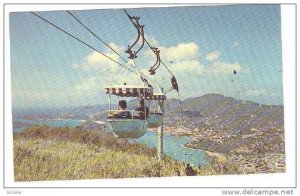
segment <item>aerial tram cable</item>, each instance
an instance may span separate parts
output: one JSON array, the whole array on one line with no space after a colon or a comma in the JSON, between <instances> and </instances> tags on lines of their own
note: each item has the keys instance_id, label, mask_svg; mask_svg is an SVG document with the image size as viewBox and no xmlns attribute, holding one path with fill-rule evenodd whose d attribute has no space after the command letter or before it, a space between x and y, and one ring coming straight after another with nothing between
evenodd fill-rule
<instances>
[{"instance_id":1,"label":"aerial tram cable","mask_svg":"<svg viewBox=\"0 0 300 196\"><path fill-rule=\"evenodd\" d=\"M161 62L167 70L172 76L171 80L172 88L178 92L179 92L179 89L177 81L174 75L171 71L161 59L160 56L160 52L157 47L152 47L149 42L148 42L146 38L144 38L144 39L146 43L150 48L155 55L156 55L157 59L157 61L154 66L151 67L149 71L150 73L150 75L155 75L155 71L159 68L160 64ZM124 10L128 17L130 17L130 16L125 9Z\"/></svg>"},{"instance_id":2,"label":"aerial tram cable","mask_svg":"<svg viewBox=\"0 0 300 196\"><path fill-rule=\"evenodd\" d=\"M163 103L165 99L166 101L166 96L163 90L162 86L159 85L155 79L154 74L155 73L151 74L150 75L155 82L155 84L158 88L159 89L159 93L154 93L150 96L144 98L149 101L149 108L150 106L150 100L154 101L154 100L158 101L160 109L154 109L150 110L149 114L149 118L147 119L148 123L148 128L152 129L155 128L162 127L163 111ZM136 39L133 44L129 45L127 50L124 52L130 54L129 59L134 60L132 59L137 58L137 55L141 50L143 48L146 41L144 33L144 25L141 25L139 22L140 17L135 16L131 16L124 10L128 18L136 29L138 34ZM155 66L160 64L160 62L159 52L158 48L152 48L152 50L155 50L157 59L155 64L152 69L153 70L158 68ZM132 51L134 46L138 43L138 40L142 42L137 51ZM162 139L162 130L161 132L159 131L160 138Z\"/></svg>"},{"instance_id":3,"label":"aerial tram cable","mask_svg":"<svg viewBox=\"0 0 300 196\"><path fill-rule=\"evenodd\" d=\"M142 43L140 47L137 51L134 52L134 58L137 58L137 55L141 50L144 46L145 41L144 32L143 27L144 29L144 25L139 25L138 27L140 28L140 32L142 39Z\"/></svg>"},{"instance_id":4,"label":"aerial tram cable","mask_svg":"<svg viewBox=\"0 0 300 196\"><path fill-rule=\"evenodd\" d=\"M159 53L160 52L157 47L152 47L145 37L143 37L143 44L142 44L143 46L145 41L148 46L149 46L152 51L156 56L159 61L159 63L156 62L150 69L150 71L149 69L150 75L155 75L155 71L159 68L160 63L162 63L167 70L172 76L171 81L172 86L170 90L170 91L173 89L177 91L177 93L179 101L181 113L183 119L182 104L180 98L179 87L176 79L174 75L171 71L165 64L161 59ZM136 25L133 21L133 19L136 19L137 21L141 18L139 17L133 16L133 17L129 15L127 11L124 9L123 9L125 13L129 19L136 28L137 24ZM137 39L135 43L136 43L138 39Z\"/></svg>"},{"instance_id":5,"label":"aerial tram cable","mask_svg":"<svg viewBox=\"0 0 300 196\"><path fill-rule=\"evenodd\" d=\"M169 68L165 65L165 64L161 59L159 55L159 63L157 67L153 70L150 68L150 75L153 71L154 72L153 76L155 73L155 72L158 68L161 62L167 70L172 76L171 81L172 87L167 91L164 93L170 92L172 90L176 90L177 92L179 102L180 106L181 114L182 119L183 119L183 115L182 104L180 97L179 88L176 78ZM157 53L156 50L157 48L151 46L149 42L145 39L145 41L150 48L154 53L157 57Z\"/></svg>"},{"instance_id":6,"label":"aerial tram cable","mask_svg":"<svg viewBox=\"0 0 300 196\"><path fill-rule=\"evenodd\" d=\"M149 69L150 75L154 75L160 64L160 59L159 52L161 52L157 49L159 48L151 47L149 43L146 39L144 35L144 29L143 31L144 25L140 25L139 22L140 17L134 16L130 16L126 10L124 9L123 9L129 19L136 29L137 29L138 33L137 39L135 41L131 46L128 46L128 50L124 52L130 54L130 57L128 58L134 59L132 58L137 58L137 56L136 54L143 48L145 41L147 44L156 56L157 60L155 64ZM133 52L132 51L133 46L136 45L141 36L142 38L142 44L138 50ZM168 70L169 72L171 71L169 70Z\"/></svg>"},{"instance_id":7,"label":"aerial tram cable","mask_svg":"<svg viewBox=\"0 0 300 196\"><path fill-rule=\"evenodd\" d=\"M136 58L138 57L134 55L131 49L137 44L139 40L141 35L140 26L138 20L141 18L137 17L130 17L129 15L129 18L133 24L137 31L137 37L133 44L129 45L128 44L128 48L125 52L131 55L130 56L129 58L134 59L132 58ZM134 19L137 22L133 22Z\"/></svg>"},{"instance_id":8,"label":"aerial tram cable","mask_svg":"<svg viewBox=\"0 0 300 196\"><path fill-rule=\"evenodd\" d=\"M106 55L98 50L92 46L86 43L73 35L66 31L49 21L44 18L33 12L31 12L32 14L49 24L61 31L69 36L85 45L90 48L94 50L107 58L121 66L124 67L124 65L123 65L117 61Z\"/></svg>"},{"instance_id":9,"label":"aerial tram cable","mask_svg":"<svg viewBox=\"0 0 300 196\"><path fill-rule=\"evenodd\" d=\"M146 44L148 45L151 50L155 55L157 59L156 63L149 69L150 75L155 75L155 71L159 68L161 61L160 54L160 50L159 52L158 48L154 47L151 46L149 42L145 39ZM172 74L170 75L174 75L169 71L171 70L167 70Z\"/></svg>"},{"instance_id":10,"label":"aerial tram cable","mask_svg":"<svg viewBox=\"0 0 300 196\"><path fill-rule=\"evenodd\" d=\"M69 11L67 11L71 16L87 30L95 37L105 45L109 48L116 54L127 64L129 62L124 58L114 49L110 46L98 36L89 28L73 14ZM137 24L135 25L138 31L138 37L136 41L131 47L131 48L127 50L130 50L134 46L139 39L140 35L141 35L143 39L143 43L139 50L133 54L130 51L129 53L131 57L131 59L136 58L137 56L136 54L143 48L144 42L144 33L143 29L144 25L140 25L138 22L139 17L138 19L137 17ZM148 84L148 79L150 79L141 72L139 72L140 76L140 78L147 86ZM128 68L127 66L123 66L123 68ZM150 81L154 83L151 79ZM128 53L128 51L125 52Z\"/></svg>"},{"instance_id":11,"label":"aerial tram cable","mask_svg":"<svg viewBox=\"0 0 300 196\"><path fill-rule=\"evenodd\" d=\"M109 59L110 60L121 66L126 68L126 66L122 64L108 56L103 53L94 47L88 44L76 37L70 33L64 30L53 23L44 18L37 14L33 12L29 12L42 20L47 23L64 33L76 40L90 48L102 55ZM140 72L141 76L142 74L143 81L147 81L146 78L150 81L154 83L155 82L150 79L144 74ZM129 71L136 74L136 72L130 69L129 70Z\"/></svg>"},{"instance_id":12,"label":"aerial tram cable","mask_svg":"<svg viewBox=\"0 0 300 196\"><path fill-rule=\"evenodd\" d=\"M181 119L183 119L183 111L182 104L179 91L177 91L178 98L180 106L181 115Z\"/></svg>"},{"instance_id":13,"label":"aerial tram cable","mask_svg":"<svg viewBox=\"0 0 300 196\"><path fill-rule=\"evenodd\" d=\"M87 30L95 37L105 45L109 48L116 54L125 62L127 63L127 60L122 57L119 53L105 42L98 36L89 28L82 22L73 14L69 11L67 9L67 13L68 13L79 23Z\"/></svg>"},{"instance_id":14,"label":"aerial tram cable","mask_svg":"<svg viewBox=\"0 0 300 196\"><path fill-rule=\"evenodd\" d=\"M125 9L124 10L129 19L136 29L138 34L136 39L133 44L129 45L127 50L125 52L129 54L130 55L129 58L132 59L137 58L137 55L141 50L144 46L145 41L144 30L145 25L141 25L139 22L140 17L135 16L131 16L127 13ZM142 43L138 50L136 51L132 51L132 48L137 44L140 39L141 37L142 39Z\"/></svg>"},{"instance_id":15,"label":"aerial tram cable","mask_svg":"<svg viewBox=\"0 0 300 196\"><path fill-rule=\"evenodd\" d=\"M161 60L160 59L160 50L157 49L159 48L153 47L151 49L154 53L156 56L156 61L154 65L149 68L151 69L147 70L150 72L150 75L155 75L155 71L159 68Z\"/></svg>"},{"instance_id":16,"label":"aerial tram cable","mask_svg":"<svg viewBox=\"0 0 300 196\"><path fill-rule=\"evenodd\" d=\"M161 59L161 62L170 74L175 77L173 73L171 71Z\"/></svg>"},{"instance_id":17,"label":"aerial tram cable","mask_svg":"<svg viewBox=\"0 0 300 196\"><path fill-rule=\"evenodd\" d=\"M135 16L131 16L125 11L129 19L136 29L137 31L137 37L135 41L130 45L128 45L128 49L124 52L130 55L129 56L128 58L132 60L134 63L133 59L137 58L137 55L141 50L144 46L145 43L144 28L145 25L141 25L139 22L140 17ZM142 39L142 43L137 51L132 51L133 47L137 44L140 39ZM146 78L141 75L140 74L140 79L147 85L150 87L150 86ZM158 85L160 90L162 87ZM157 84L156 81L153 83ZM139 73L141 73L140 71Z\"/></svg>"},{"instance_id":18,"label":"aerial tram cable","mask_svg":"<svg viewBox=\"0 0 300 196\"><path fill-rule=\"evenodd\" d=\"M140 17L134 16L130 16L124 8L124 10L127 16L133 25L136 29L138 34L136 40L130 45L128 45L128 49L124 52L130 55L129 56L128 58L132 60L138 57L137 56L137 55L141 50L143 48L146 41L144 33L144 29L145 25L141 25L139 22ZM132 51L133 48L141 38L142 42L137 51ZM141 80L147 85L150 86L146 78L144 77L142 77L146 75L140 76ZM162 87L155 81L157 80L149 80L152 82L156 84L159 88L161 91ZM158 60L157 60L156 64L160 61ZM155 74L151 74L149 75L153 75Z\"/></svg>"},{"instance_id":19,"label":"aerial tram cable","mask_svg":"<svg viewBox=\"0 0 300 196\"><path fill-rule=\"evenodd\" d=\"M157 50L156 50L157 48L151 46L149 42L145 39L145 41L150 48L157 57L159 61L159 63L155 69L152 69L154 66L151 67L149 71L151 75L154 75L156 70L157 70L161 62L167 70L172 76L171 81L172 86L171 90L173 89L177 91L179 94L179 87L176 79L174 75L171 71L165 64L161 59L159 55L159 51L157 55ZM151 74L152 73L154 74Z\"/></svg>"},{"instance_id":20,"label":"aerial tram cable","mask_svg":"<svg viewBox=\"0 0 300 196\"><path fill-rule=\"evenodd\" d=\"M150 71L150 75L154 75L156 70L157 70L161 62L164 66L165 66L169 73L175 78L175 76L174 75L170 70L162 61L160 57L158 48L154 47L153 48L144 36L142 36L143 39L142 46L144 46L144 41L149 46L152 51L156 56L157 57L157 61L154 66L151 67L156 69L155 70L153 69L150 68L151 72ZM144 25L140 25L138 21L140 18L141 17L134 16L130 16L126 10L124 9L123 9L125 13L131 22L135 27L138 31L139 34L141 34L141 32L139 31L137 26L141 26L144 27ZM134 43L128 50L132 48L137 42L140 36L138 36L137 40ZM137 22L136 23L132 20L137 20ZM177 82L176 79L175 80L175 82ZM178 86L177 84L177 88L178 90ZM139 51L141 49L140 47ZM129 52L127 51L126 51L127 53ZM144 35L143 33L142 35Z\"/></svg>"}]
</instances>

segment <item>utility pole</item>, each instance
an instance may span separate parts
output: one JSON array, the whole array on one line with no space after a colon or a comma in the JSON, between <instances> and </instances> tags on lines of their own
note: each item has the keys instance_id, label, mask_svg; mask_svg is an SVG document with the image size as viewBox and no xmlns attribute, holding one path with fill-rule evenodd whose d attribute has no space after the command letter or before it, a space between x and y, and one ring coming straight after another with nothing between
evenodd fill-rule
<instances>
[{"instance_id":1,"label":"utility pole","mask_svg":"<svg viewBox=\"0 0 300 196\"><path fill-rule=\"evenodd\" d=\"M158 136L158 140L157 151L158 160L162 160L163 156L163 127L164 111L164 100L162 100L158 103L160 103L160 106L162 114L161 119L162 119L161 121L161 125L162 126L158 127L158 133L157 131Z\"/></svg>"}]
</instances>

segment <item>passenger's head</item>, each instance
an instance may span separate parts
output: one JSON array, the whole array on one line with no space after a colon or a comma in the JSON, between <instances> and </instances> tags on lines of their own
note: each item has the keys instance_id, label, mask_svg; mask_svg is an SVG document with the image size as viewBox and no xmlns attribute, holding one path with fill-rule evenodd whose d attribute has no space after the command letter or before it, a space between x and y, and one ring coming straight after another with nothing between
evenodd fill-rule
<instances>
[{"instance_id":1,"label":"passenger's head","mask_svg":"<svg viewBox=\"0 0 300 196\"><path fill-rule=\"evenodd\" d=\"M139 103L140 105L140 107L144 107L145 103L144 104L144 99L141 99Z\"/></svg>"},{"instance_id":2,"label":"passenger's head","mask_svg":"<svg viewBox=\"0 0 300 196\"><path fill-rule=\"evenodd\" d=\"M127 102L124 100L120 100L119 103L119 108L123 110L125 110L127 107Z\"/></svg>"}]
</instances>

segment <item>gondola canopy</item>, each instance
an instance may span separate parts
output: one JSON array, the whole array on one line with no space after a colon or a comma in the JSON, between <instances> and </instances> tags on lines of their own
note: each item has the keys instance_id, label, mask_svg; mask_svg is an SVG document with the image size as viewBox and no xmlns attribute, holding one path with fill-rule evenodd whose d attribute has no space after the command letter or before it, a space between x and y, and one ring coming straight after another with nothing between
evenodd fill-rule
<instances>
[{"instance_id":1,"label":"gondola canopy","mask_svg":"<svg viewBox=\"0 0 300 196\"><path fill-rule=\"evenodd\" d=\"M152 97L153 95L153 89L149 87L139 86L135 86L123 85L121 86L113 86L105 87L105 93L107 94L111 94L122 97Z\"/></svg>"},{"instance_id":2,"label":"gondola canopy","mask_svg":"<svg viewBox=\"0 0 300 196\"><path fill-rule=\"evenodd\" d=\"M134 110L113 110L109 109L107 119L108 123L108 127L113 133L117 138L137 138L141 137L147 132L148 122L146 116L147 115L141 116L139 112ZM153 92L152 88L143 86L120 85L118 86L113 86L105 87L105 92L110 95L112 94L119 97L131 97L145 99L145 97L153 96ZM125 113L131 113L125 117L119 114ZM144 113L146 112L144 109Z\"/></svg>"},{"instance_id":3,"label":"gondola canopy","mask_svg":"<svg viewBox=\"0 0 300 196\"><path fill-rule=\"evenodd\" d=\"M152 96L147 96L146 99L149 100L166 100L166 95L162 93L153 93Z\"/></svg>"}]
</instances>

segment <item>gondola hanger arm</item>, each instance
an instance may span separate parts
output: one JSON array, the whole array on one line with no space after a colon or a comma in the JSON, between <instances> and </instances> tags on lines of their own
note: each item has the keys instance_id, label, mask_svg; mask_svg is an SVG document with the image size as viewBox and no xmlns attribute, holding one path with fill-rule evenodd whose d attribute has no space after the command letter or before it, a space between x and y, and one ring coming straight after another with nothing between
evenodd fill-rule
<instances>
[{"instance_id":1,"label":"gondola hanger arm","mask_svg":"<svg viewBox=\"0 0 300 196\"><path fill-rule=\"evenodd\" d=\"M135 52L134 53L135 59L137 56L137 55L144 46L145 41L144 32L144 28L143 30L144 26L145 25L140 25L140 34L142 38L142 43L139 49Z\"/></svg>"},{"instance_id":2,"label":"gondola hanger arm","mask_svg":"<svg viewBox=\"0 0 300 196\"><path fill-rule=\"evenodd\" d=\"M132 54L136 53L135 52L133 53L131 49L137 44L141 36L141 30L139 26L140 26L138 22L138 19L135 18L137 18L138 17L133 17L129 16L129 17L131 21L135 27L137 31L138 34L136 39L133 44L128 46L128 48L125 52L131 55L130 56L132 56ZM134 18L137 20L136 22L138 23L136 24L132 21L133 19L131 18Z\"/></svg>"}]
</instances>

